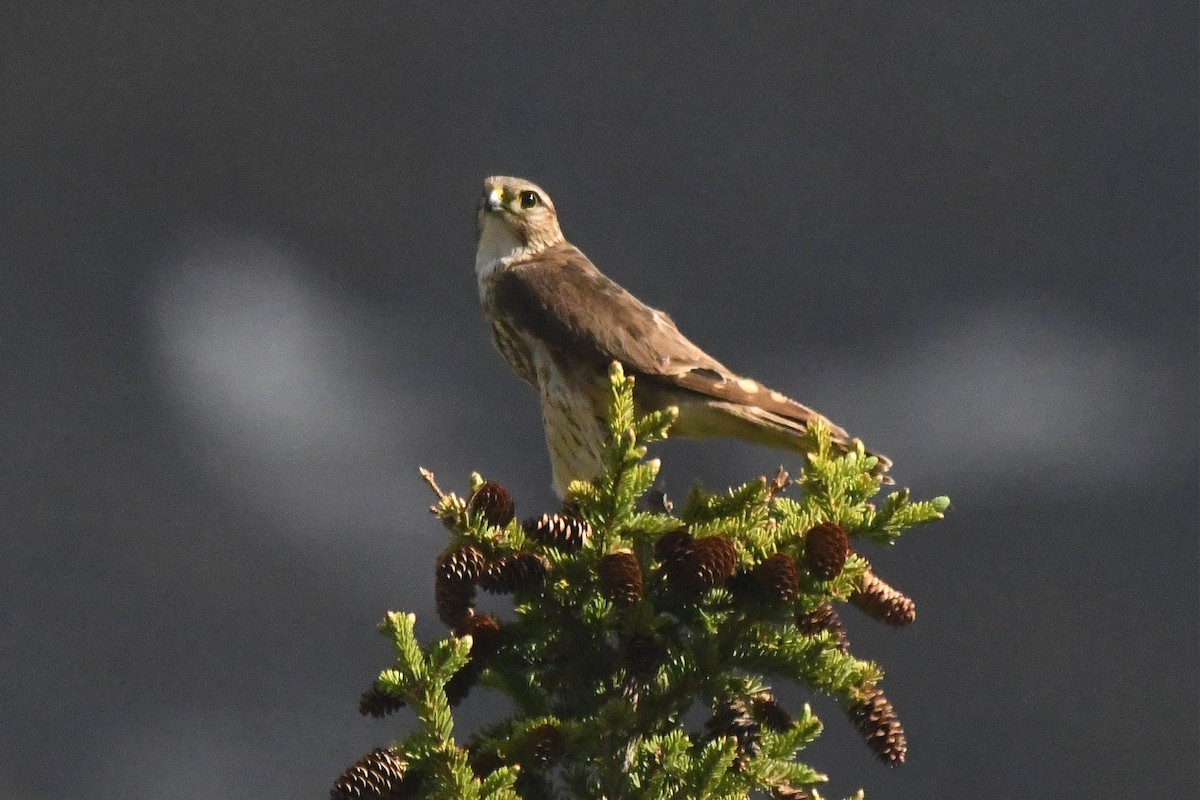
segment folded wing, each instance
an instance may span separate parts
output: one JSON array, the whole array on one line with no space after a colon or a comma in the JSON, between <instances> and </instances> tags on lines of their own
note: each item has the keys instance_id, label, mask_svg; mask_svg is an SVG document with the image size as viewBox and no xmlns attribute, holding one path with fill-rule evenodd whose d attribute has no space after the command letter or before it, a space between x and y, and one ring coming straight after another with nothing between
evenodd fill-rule
<instances>
[{"instance_id":1,"label":"folded wing","mask_svg":"<svg viewBox=\"0 0 1200 800\"><path fill-rule=\"evenodd\" d=\"M495 276L492 291L495 302L513 322L549 346L571 364L589 363L601 377L614 359L638 376L640 401L651 406L677 405L681 410L675 433L689 437L731 436L791 450L803 450L799 438L811 420L823 418L842 450L852 446L848 433L813 410L750 379L740 377L688 340L665 313L647 306L602 273L577 248L565 243L544 250L536 259L512 265ZM890 462L880 456L885 471Z\"/></svg>"}]
</instances>

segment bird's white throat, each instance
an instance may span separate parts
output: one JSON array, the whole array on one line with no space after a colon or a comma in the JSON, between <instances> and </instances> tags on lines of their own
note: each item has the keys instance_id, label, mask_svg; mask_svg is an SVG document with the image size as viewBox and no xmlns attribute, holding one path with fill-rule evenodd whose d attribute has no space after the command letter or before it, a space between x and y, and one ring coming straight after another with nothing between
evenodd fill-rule
<instances>
[{"instance_id":1,"label":"bird's white throat","mask_svg":"<svg viewBox=\"0 0 1200 800\"><path fill-rule=\"evenodd\" d=\"M475 265L477 277L481 283L493 272L526 252L526 245L517 238L501 218L495 215L488 214L483 216L478 239Z\"/></svg>"}]
</instances>

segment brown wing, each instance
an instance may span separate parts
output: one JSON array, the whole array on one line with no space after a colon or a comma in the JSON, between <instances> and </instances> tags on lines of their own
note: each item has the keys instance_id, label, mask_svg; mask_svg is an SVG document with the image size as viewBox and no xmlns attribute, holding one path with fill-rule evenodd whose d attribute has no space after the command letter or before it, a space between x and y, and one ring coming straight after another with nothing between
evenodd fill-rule
<instances>
[{"instance_id":1,"label":"brown wing","mask_svg":"<svg viewBox=\"0 0 1200 800\"><path fill-rule=\"evenodd\" d=\"M497 309L531 334L571 358L594 361L597 368L603 370L616 359L635 372L664 377L678 377L698 369L723 374L729 371L684 337L665 313L652 309L603 274L577 248L565 243L547 249L535 259L512 265L492 277L492 298Z\"/></svg>"},{"instance_id":2,"label":"brown wing","mask_svg":"<svg viewBox=\"0 0 1200 800\"><path fill-rule=\"evenodd\" d=\"M728 403L752 406L804 425L817 413L755 382L740 377L688 340L665 313L651 308L602 273L576 247L563 243L544 251L537 259L512 265L494 278L493 297L497 306L516 323L546 343L575 360L582 358L593 361L599 371L616 359L632 371L660 382ZM833 425L835 436L845 436L845 432Z\"/></svg>"}]
</instances>

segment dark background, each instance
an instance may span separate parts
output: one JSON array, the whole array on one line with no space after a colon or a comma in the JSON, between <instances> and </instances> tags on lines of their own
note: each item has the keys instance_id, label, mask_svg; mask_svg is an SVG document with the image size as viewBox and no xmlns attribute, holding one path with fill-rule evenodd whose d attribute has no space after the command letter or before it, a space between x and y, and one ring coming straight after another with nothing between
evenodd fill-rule
<instances>
[{"instance_id":1,"label":"dark background","mask_svg":"<svg viewBox=\"0 0 1200 800\"><path fill-rule=\"evenodd\" d=\"M895 632L846 612L859 653L881 660L910 741L910 764L893 771L878 765L831 701L811 698L828 729L806 760L831 774L834 798L863 785L873 797L1193 797L1198 782L1197 323L1197 16L1193 3L893 4L660 5L620 11L587 5L276 2L7 2L0 9L0 526L0 798L321 798L345 765L406 731L410 718L361 719L355 701L390 655L372 627L387 608L416 610L425 637L443 633L432 613L432 556L445 540L416 471L423 464L460 492L472 468L511 486L525 515L553 505L536 401L490 347L473 277L473 207L484 175L529 176L553 193L568 235L611 275L658 307L718 358L824 411L897 461L893 474L919 496L951 495L949 518L871 556L882 575L918 599L919 623ZM698 476L715 488L775 469L781 454L737 444L667 443L667 489L679 494ZM463 731L495 711L481 691L459 713Z\"/></svg>"}]
</instances>

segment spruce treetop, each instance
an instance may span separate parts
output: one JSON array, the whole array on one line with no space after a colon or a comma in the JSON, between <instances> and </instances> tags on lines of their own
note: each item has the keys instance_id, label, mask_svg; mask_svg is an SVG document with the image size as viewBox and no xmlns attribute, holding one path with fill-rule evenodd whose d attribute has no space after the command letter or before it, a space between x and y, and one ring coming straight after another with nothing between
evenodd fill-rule
<instances>
[{"instance_id":1,"label":"spruce treetop","mask_svg":"<svg viewBox=\"0 0 1200 800\"><path fill-rule=\"evenodd\" d=\"M612 365L602 474L593 481L571 483L563 508L519 520L507 488L474 475L464 496L443 492L429 471L421 471L437 498L431 509L449 531L449 542L435 563L435 602L450 635L422 647L414 635L414 616L390 611L379 628L394 646L394 663L381 672L359 702L362 713L380 718L410 708L418 728L391 748L374 750L346 771L330 792L333 799L367 798L688 800L704 798L749 798L753 792L779 798L818 798L826 776L797 758L823 727L809 705L785 709L770 686L791 683L836 699L880 759L893 766L904 762L908 748L899 719L880 687L882 668L853 655L837 607L850 603L872 618L900 627L916 619L913 601L881 580L853 544L864 540L891 545L910 528L941 518L949 500L913 501L904 488L871 502L884 486L874 459L859 446L847 453L833 446L828 429L810 425L811 452L794 483L784 471L716 494L696 487L678 509L646 500L662 466L647 456L647 445L666 438L675 415L670 409L639 416L633 402L633 378ZM452 708L478 691L497 691L508 697L512 713L500 722L455 738ZM478 590L513 596L512 616L502 620L474 609ZM707 720L694 731L685 722L697 707Z\"/></svg>"}]
</instances>

